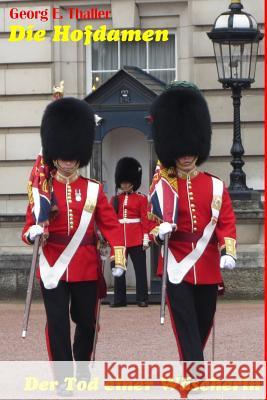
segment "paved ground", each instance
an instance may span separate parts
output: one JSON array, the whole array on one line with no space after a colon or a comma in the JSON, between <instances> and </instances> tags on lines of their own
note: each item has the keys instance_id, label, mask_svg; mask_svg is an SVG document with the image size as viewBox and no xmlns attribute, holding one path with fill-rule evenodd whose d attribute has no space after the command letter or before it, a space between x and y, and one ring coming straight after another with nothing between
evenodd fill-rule
<instances>
[{"instance_id":1,"label":"paved ground","mask_svg":"<svg viewBox=\"0 0 267 400\"><path fill-rule=\"evenodd\" d=\"M108 306L101 306L101 329L97 351L97 360L173 360L177 359L177 353L176 344L170 326L169 316L167 315L165 327L159 326L159 306L153 305L146 309L142 309L132 305L122 309L112 309ZM219 303L216 319L216 349L215 360L260 360L264 359L263 350L263 302L224 302ZM42 303L36 303L32 305L28 335L26 339L21 339L21 329L24 307L22 303L9 303L1 302L0 307L0 360L47 360L45 344L44 331L45 315ZM211 359L211 340L209 340L206 350L206 359Z\"/></svg>"}]
</instances>

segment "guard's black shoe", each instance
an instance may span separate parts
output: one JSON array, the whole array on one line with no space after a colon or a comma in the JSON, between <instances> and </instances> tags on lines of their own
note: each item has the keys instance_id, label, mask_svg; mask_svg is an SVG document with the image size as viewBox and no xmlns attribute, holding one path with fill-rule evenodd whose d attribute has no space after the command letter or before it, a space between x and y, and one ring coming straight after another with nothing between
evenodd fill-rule
<instances>
[{"instance_id":1,"label":"guard's black shoe","mask_svg":"<svg viewBox=\"0 0 267 400\"><path fill-rule=\"evenodd\" d=\"M125 307L128 305L125 303L120 302L118 303L110 303L110 307L114 308Z\"/></svg>"},{"instance_id":2,"label":"guard's black shoe","mask_svg":"<svg viewBox=\"0 0 267 400\"><path fill-rule=\"evenodd\" d=\"M148 307L148 305L147 301L142 301L137 303L138 305L138 307Z\"/></svg>"}]
</instances>

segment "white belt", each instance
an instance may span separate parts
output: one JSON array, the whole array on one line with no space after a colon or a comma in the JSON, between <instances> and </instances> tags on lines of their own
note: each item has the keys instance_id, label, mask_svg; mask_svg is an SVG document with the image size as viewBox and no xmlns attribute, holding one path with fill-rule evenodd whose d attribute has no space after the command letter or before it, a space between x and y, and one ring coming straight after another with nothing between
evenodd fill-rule
<instances>
[{"instance_id":1,"label":"white belt","mask_svg":"<svg viewBox=\"0 0 267 400\"><path fill-rule=\"evenodd\" d=\"M123 219L119 219L119 221L121 224L126 223L138 223L142 220L139 218L135 218L137 219L131 218L125 218Z\"/></svg>"}]
</instances>

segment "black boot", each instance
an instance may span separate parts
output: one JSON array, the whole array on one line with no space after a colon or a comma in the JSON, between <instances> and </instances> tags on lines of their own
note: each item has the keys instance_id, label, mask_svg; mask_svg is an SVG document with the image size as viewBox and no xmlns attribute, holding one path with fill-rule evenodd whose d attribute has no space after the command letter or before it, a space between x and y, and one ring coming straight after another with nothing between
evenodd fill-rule
<instances>
[{"instance_id":1,"label":"black boot","mask_svg":"<svg viewBox=\"0 0 267 400\"><path fill-rule=\"evenodd\" d=\"M110 303L110 307L114 308L125 307L127 306L127 303L119 302L118 303L112 302L114 303Z\"/></svg>"}]
</instances>

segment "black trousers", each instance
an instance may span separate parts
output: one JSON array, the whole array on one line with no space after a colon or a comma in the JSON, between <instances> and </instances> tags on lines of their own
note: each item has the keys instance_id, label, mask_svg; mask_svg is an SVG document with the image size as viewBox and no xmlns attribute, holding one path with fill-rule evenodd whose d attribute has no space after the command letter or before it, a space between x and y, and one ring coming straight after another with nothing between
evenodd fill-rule
<instances>
[{"instance_id":1,"label":"black trousers","mask_svg":"<svg viewBox=\"0 0 267 400\"><path fill-rule=\"evenodd\" d=\"M173 284L167 281L167 291L168 303L171 316L174 333L176 338L181 359L185 361L204 361L203 351L211 329L216 309L218 286L217 284L203 285L195 285L185 282L178 284Z\"/></svg>"},{"instance_id":2,"label":"black trousers","mask_svg":"<svg viewBox=\"0 0 267 400\"><path fill-rule=\"evenodd\" d=\"M60 281L58 285L55 289L46 289L41 281L41 288L46 312L47 320L46 332L47 346L50 360L57 361L72 361L74 356L75 361L89 361L91 356L93 345L95 329L95 317L97 288L96 281L70 282ZM70 315L72 320L76 325L73 348L71 344L70 323Z\"/></svg>"},{"instance_id":3,"label":"black trousers","mask_svg":"<svg viewBox=\"0 0 267 400\"><path fill-rule=\"evenodd\" d=\"M133 263L136 279L136 301L139 302L148 300L148 286L147 282L146 259L146 253L141 246L135 246L133 247L128 247L126 251L126 255L130 257ZM126 280L125 273L120 277L114 278L114 303L127 303L126 292ZM110 264L112 269L114 266L114 262Z\"/></svg>"}]
</instances>

